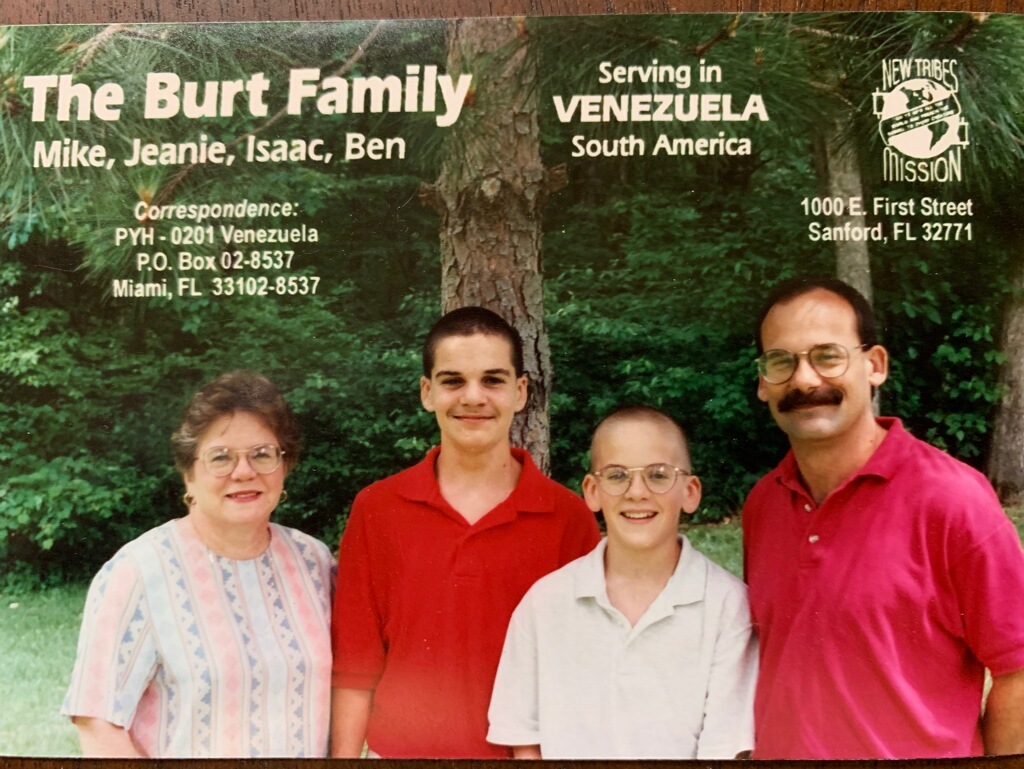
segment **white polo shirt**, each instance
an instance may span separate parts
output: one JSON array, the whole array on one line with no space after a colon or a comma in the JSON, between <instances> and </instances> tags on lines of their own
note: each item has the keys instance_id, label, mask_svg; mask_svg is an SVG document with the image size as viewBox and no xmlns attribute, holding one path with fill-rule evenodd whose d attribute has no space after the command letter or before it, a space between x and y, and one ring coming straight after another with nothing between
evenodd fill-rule
<instances>
[{"instance_id":1,"label":"white polo shirt","mask_svg":"<svg viewBox=\"0 0 1024 769\"><path fill-rule=\"evenodd\" d=\"M634 627L609 603L604 576L605 539L590 553L541 579L528 591L511 618L489 708L489 742L502 745L539 745L544 759L729 758L753 747L753 699L757 669L756 637L752 634L745 584L695 550L682 536L682 552L672 578Z\"/></svg>"}]
</instances>

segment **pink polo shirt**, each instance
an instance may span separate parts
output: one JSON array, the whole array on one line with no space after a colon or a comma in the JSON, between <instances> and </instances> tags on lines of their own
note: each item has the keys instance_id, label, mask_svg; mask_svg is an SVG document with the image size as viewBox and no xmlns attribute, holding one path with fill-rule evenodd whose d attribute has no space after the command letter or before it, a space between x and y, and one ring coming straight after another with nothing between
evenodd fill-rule
<instances>
[{"instance_id":1,"label":"pink polo shirt","mask_svg":"<svg viewBox=\"0 0 1024 769\"><path fill-rule=\"evenodd\" d=\"M982 474L908 434L898 419L881 418L888 435L866 464L817 507L801 482L792 452L754 487L743 510L745 565L753 621L760 635L760 675L755 702L755 757L770 759L914 758L980 755L983 751L979 720L985 666L996 676L1024 668L1024 556L1018 535Z\"/></svg>"}]
</instances>

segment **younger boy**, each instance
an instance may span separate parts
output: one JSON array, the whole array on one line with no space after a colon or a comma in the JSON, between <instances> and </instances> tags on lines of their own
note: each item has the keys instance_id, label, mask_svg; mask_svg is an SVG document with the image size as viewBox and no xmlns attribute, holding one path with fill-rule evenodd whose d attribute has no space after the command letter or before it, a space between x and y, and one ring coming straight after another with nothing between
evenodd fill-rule
<instances>
[{"instance_id":1,"label":"younger boy","mask_svg":"<svg viewBox=\"0 0 1024 769\"><path fill-rule=\"evenodd\" d=\"M752 708L757 657L744 584L697 552L679 532L680 512L692 514L700 503L701 483L692 471L683 429L667 414L646 406L630 406L613 412L598 425L591 443L591 471L583 481L584 498L592 511L603 510L608 537L592 552L537 582L512 615L489 709L489 741L512 746L516 757L567 759L606 758L732 758L753 746Z\"/></svg>"},{"instance_id":2,"label":"younger boy","mask_svg":"<svg viewBox=\"0 0 1024 769\"><path fill-rule=\"evenodd\" d=\"M527 452L510 447L509 431L514 414L525 406L527 391L521 338L506 321L483 307L465 307L446 314L428 333L423 349L422 405L437 417L441 444L415 466L369 486L357 495L341 542L338 581L332 624L334 652L331 750L335 757L359 757L366 740L370 754L390 758L505 758L509 751L486 741L488 703L509 617L528 588L539 578L593 549L600 538L595 518L578 496L541 474Z\"/></svg>"}]
</instances>

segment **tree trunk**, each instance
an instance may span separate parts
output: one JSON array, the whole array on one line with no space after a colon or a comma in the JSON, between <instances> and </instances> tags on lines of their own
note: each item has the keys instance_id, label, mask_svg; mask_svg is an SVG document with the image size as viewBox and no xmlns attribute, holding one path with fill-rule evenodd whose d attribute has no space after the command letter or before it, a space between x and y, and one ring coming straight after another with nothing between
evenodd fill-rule
<instances>
[{"instance_id":1,"label":"tree trunk","mask_svg":"<svg viewBox=\"0 0 1024 769\"><path fill-rule=\"evenodd\" d=\"M821 184L822 194L842 201L842 212L831 216L831 225L841 227L848 221L852 227L863 227L866 221L863 213L855 215L849 213L850 199L861 200L861 211L865 201L858 155L855 146L845 137L846 114L841 112L839 117L832 119L816 142L817 165ZM873 295L868 245L866 239L861 241L835 240L836 264L836 276L859 291L872 306ZM881 390L873 387L872 403L874 414L879 415L881 410Z\"/></svg>"},{"instance_id":2,"label":"tree trunk","mask_svg":"<svg viewBox=\"0 0 1024 769\"><path fill-rule=\"evenodd\" d=\"M525 367L529 382L529 401L512 428L512 443L528 449L543 472L549 468L549 407L551 380L550 356L544 324L543 288L541 268L541 210L548 182L539 153L537 65L522 21L508 18L483 18L452 21L448 33L448 72L455 77L466 71L474 80L461 115L448 137L438 183L423 193L440 213L441 287L442 310L446 312L465 305L480 305L493 310L513 324L523 338Z\"/></svg>"},{"instance_id":3,"label":"tree trunk","mask_svg":"<svg viewBox=\"0 0 1024 769\"><path fill-rule=\"evenodd\" d=\"M843 227L847 221L855 228L865 227L865 218L863 214L849 215L849 201L854 198L865 201L858 155L852 143L844 137L844 119L838 118L829 123L819 144L823 157L819 165L823 174L823 185L825 195L841 200L843 204L843 213L831 217L833 226ZM872 304L873 296L868 245L866 240L856 241L835 240L837 277L857 289Z\"/></svg>"},{"instance_id":4,"label":"tree trunk","mask_svg":"<svg viewBox=\"0 0 1024 769\"><path fill-rule=\"evenodd\" d=\"M1001 400L997 408L988 465L988 474L1001 499L1008 504L1019 504L1024 492L1024 261L1019 261L1012 279L1012 292L1005 314L1000 349L1005 359L1000 374Z\"/></svg>"}]
</instances>

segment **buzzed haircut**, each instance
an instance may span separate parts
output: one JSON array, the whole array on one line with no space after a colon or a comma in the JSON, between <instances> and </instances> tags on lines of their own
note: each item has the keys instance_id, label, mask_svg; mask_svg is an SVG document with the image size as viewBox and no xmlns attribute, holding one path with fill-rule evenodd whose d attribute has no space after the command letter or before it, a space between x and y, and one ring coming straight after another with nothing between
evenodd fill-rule
<instances>
[{"instance_id":1,"label":"buzzed haircut","mask_svg":"<svg viewBox=\"0 0 1024 769\"><path fill-rule=\"evenodd\" d=\"M490 310L479 306L467 306L450 311L437 321L427 334L422 351L423 375L429 379L433 370L437 347L443 339L454 336L468 336L479 334L498 336L508 341L511 349L513 365L517 379L525 373L522 339L517 331L502 317Z\"/></svg>"},{"instance_id":2,"label":"buzzed haircut","mask_svg":"<svg viewBox=\"0 0 1024 769\"><path fill-rule=\"evenodd\" d=\"M591 469L597 469L593 467L594 446L599 433L604 426L621 421L645 421L667 425L678 433L687 462L692 465L686 432L680 421L661 409L644 404L624 404L613 408L602 417L593 430L590 448ZM692 471L692 466L686 469Z\"/></svg>"},{"instance_id":3,"label":"buzzed haircut","mask_svg":"<svg viewBox=\"0 0 1024 769\"><path fill-rule=\"evenodd\" d=\"M879 344L876 320L873 309L863 295L850 285L836 278L827 276L798 276L776 284L769 294L758 316L754 331L757 354L759 356L764 352L761 331L764 320L774 306L787 302L818 289L822 289L835 294L846 301L852 308L855 314L858 334L861 344L871 347Z\"/></svg>"}]
</instances>

